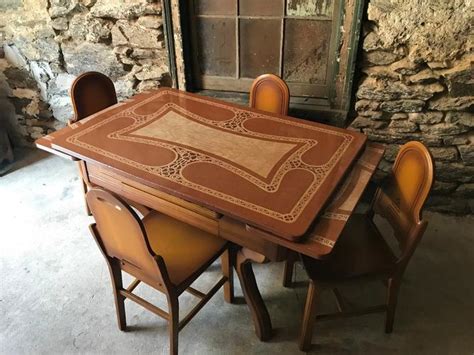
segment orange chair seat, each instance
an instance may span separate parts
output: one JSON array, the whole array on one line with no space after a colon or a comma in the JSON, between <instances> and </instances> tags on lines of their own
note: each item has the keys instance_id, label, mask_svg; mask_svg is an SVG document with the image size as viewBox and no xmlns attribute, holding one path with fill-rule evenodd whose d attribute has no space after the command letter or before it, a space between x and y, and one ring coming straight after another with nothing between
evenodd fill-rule
<instances>
[{"instance_id":1,"label":"orange chair seat","mask_svg":"<svg viewBox=\"0 0 474 355\"><path fill-rule=\"evenodd\" d=\"M357 214L353 214L349 220L342 234L338 240L331 254L327 260L322 261L303 256L303 262L308 274L311 279L324 282L335 281L341 281L347 279L369 276L375 274L379 275L384 273L388 273L394 270L396 258L390 248L373 223L365 215Z\"/></svg>"},{"instance_id":2,"label":"orange chair seat","mask_svg":"<svg viewBox=\"0 0 474 355\"><path fill-rule=\"evenodd\" d=\"M154 252L163 257L171 282L175 285L179 285L191 277L198 270L205 265L222 250L226 247L226 241L216 236L189 225L166 215L155 212L149 212L142 221L146 230L150 245Z\"/></svg>"}]
</instances>

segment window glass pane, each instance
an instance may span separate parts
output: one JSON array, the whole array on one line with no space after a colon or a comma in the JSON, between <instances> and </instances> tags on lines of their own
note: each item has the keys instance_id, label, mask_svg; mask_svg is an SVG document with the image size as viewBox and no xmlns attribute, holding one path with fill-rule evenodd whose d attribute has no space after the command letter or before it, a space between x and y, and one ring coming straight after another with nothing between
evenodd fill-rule
<instances>
[{"instance_id":1,"label":"window glass pane","mask_svg":"<svg viewBox=\"0 0 474 355\"><path fill-rule=\"evenodd\" d=\"M325 82L328 63L328 48L330 43L331 33L331 21L294 20L289 18L285 23L284 62L283 75L284 79L289 81L307 83L321 83Z\"/></svg>"},{"instance_id":2,"label":"window glass pane","mask_svg":"<svg viewBox=\"0 0 474 355\"><path fill-rule=\"evenodd\" d=\"M245 16L282 16L284 7L284 0L239 0L239 14Z\"/></svg>"},{"instance_id":3,"label":"window glass pane","mask_svg":"<svg viewBox=\"0 0 474 355\"><path fill-rule=\"evenodd\" d=\"M205 15L236 15L236 0L194 0L194 8L196 14Z\"/></svg>"},{"instance_id":4,"label":"window glass pane","mask_svg":"<svg viewBox=\"0 0 474 355\"><path fill-rule=\"evenodd\" d=\"M243 19L240 22L240 61L241 77L254 78L262 74L267 73L279 74L280 39L281 35L281 20Z\"/></svg>"},{"instance_id":5,"label":"window glass pane","mask_svg":"<svg viewBox=\"0 0 474 355\"><path fill-rule=\"evenodd\" d=\"M333 0L287 0L287 7L286 11L287 15L292 16L308 17L309 16L325 16L330 17L332 16Z\"/></svg>"},{"instance_id":6,"label":"window glass pane","mask_svg":"<svg viewBox=\"0 0 474 355\"><path fill-rule=\"evenodd\" d=\"M235 19L211 18L196 18L197 25L196 38L199 51L198 65L202 74L207 75L230 76L235 76L236 69L235 58L236 54L235 23Z\"/></svg>"}]
</instances>

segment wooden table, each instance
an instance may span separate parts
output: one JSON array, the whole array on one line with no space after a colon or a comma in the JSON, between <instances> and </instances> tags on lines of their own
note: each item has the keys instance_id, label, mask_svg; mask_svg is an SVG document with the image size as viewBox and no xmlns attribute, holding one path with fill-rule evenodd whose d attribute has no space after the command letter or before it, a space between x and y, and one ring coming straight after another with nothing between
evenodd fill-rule
<instances>
[{"instance_id":1,"label":"wooden table","mask_svg":"<svg viewBox=\"0 0 474 355\"><path fill-rule=\"evenodd\" d=\"M271 336L270 318L257 287L250 261L285 260L289 249L320 259L328 256L382 157L384 149L380 145L366 144L366 136L360 133L247 108L200 96L171 89L160 89L138 95L36 141L38 147L56 154L83 161L84 174L92 185L98 185L144 205L229 240L242 247L237 255L236 268L247 303L252 313L257 334L263 341Z\"/></svg>"}]
</instances>

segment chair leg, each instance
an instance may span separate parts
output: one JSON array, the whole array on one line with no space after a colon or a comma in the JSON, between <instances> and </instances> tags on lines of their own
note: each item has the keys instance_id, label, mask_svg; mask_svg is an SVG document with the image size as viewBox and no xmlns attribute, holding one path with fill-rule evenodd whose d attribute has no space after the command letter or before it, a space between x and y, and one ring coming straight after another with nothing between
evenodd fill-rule
<instances>
[{"instance_id":1,"label":"chair leg","mask_svg":"<svg viewBox=\"0 0 474 355\"><path fill-rule=\"evenodd\" d=\"M126 298L120 294L120 290L123 288L122 275L119 263L117 260L110 260L109 258L108 262L112 283L115 303L118 326L121 331L126 331L126 319L125 306L124 302Z\"/></svg>"},{"instance_id":2,"label":"chair leg","mask_svg":"<svg viewBox=\"0 0 474 355\"><path fill-rule=\"evenodd\" d=\"M316 319L316 309L319 291L316 284L313 280L310 280L308 290L304 311L302 324L300 334L299 342L299 346L300 350L304 351L308 351L311 347L312 336L314 324Z\"/></svg>"},{"instance_id":3,"label":"chair leg","mask_svg":"<svg viewBox=\"0 0 474 355\"><path fill-rule=\"evenodd\" d=\"M398 297L400 282L393 278L388 279L387 300L387 308L386 315L385 332L388 334L392 332L393 328L395 313Z\"/></svg>"},{"instance_id":4,"label":"chair leg","mask_svg":"<svg viewBox=\"0 0 474 355\"><path fill-rule=\"evenodd\" d=\"M87 202L86 198L85 198L88 191L88 187L84 180L81 177L82 184L84 195L84 200L85 204L86 212L88 216L91 216L92 214L87 203Z\"/></svg>"},{"instance_id":5,"label":"chair leg","mask_svg":"<svg viewBox=\"0 0 474 355\"><path fill-rule=\"evenodd\" d=\"M179 302L178 297L171 295L167 295L168 301L169 315L168 326L169 330L170 352L171 355L178 355L178 344L179 322Z\"/></svg>"},{"instance_id":6,"label":"chair leg","mask_svg":"<svg viewBox=\"0 0 474 355\"><path fill-rule=\"evenodd\" d=\"M292 280L294 268L294 261L286 260L284 266L283 281L282 283L283 287L290 288L292 285Z\"/></svg>"},{"instance_id":7,"label":"chair leg","mask_svg":"<svg viewBox=\"0 0 474 355\"><path fill-rule=\"evenodd\" d=\"M225 302L230 303L234 303L234 281L233 268L235 264L235 256L236 254L234 249L231 245L221 256L221 266L223 275L227 277L228 279L224 286L224 298Z\"/></svg>"}]
</instances>

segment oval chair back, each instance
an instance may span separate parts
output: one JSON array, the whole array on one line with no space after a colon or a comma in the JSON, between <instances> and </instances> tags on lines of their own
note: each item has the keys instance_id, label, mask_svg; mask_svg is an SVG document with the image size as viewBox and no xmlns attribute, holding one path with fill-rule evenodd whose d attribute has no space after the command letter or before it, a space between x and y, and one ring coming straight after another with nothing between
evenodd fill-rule
<instances>
[{"instance_id":1,"label":"oval chair back","mask_svg":"<svg viewBox=\"0 0 474 355\"><path fill-rule=\"evenodd\" d=\"M265 111L282 115L287 115L289 103L289 89L284 80L273 74L263 74L254 80L250 92L250 107Z\"/></svg>"},{"instance_id":2,"label":"oval chair back","mask_svg":"<svg viewBox=\"0 0 474 355\"><path fill-rule=\"evenodd\" d=\"M399 263L406 265L422 236L427 226L427 222L422 219L422 210L432 186L434 178L434 164L429 150L421 142L411 141L402 146L393 165L391 174L386 181L377 191L373 203L373 211L386 219L393 229L394 235L398 240L401 252Z\"/></svg>"},{"instance_id":3,"label":"oval chair back","mask_svg":"<svg viewBox=\"0 0 474 355\"><path fill-rule=\"evenodd\" d=\"M104 109L117 103L117 98L114 85L110 78L103 74L98 72L86 72L77 77L73 83L70 90L70 94L75 115L73 119L69 120L71 124Z\"/></svg>"}]
</instances>

